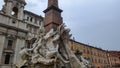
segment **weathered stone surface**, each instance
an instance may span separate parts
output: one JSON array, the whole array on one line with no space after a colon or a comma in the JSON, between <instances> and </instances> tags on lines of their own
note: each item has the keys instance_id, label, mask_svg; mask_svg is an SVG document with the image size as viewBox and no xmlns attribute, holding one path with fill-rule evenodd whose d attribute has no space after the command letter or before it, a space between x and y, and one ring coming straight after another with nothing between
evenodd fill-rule
<instances>
[{"instance_id":1,"label":"weathered stone surface","mask_svg":"<svg viewBox=\"0 0 120 68\"><path fill-rule=\"evenodd\" d=\"M22 64L21 58L19 54L20 51L23 46L24 48L25 42L25 40L23 39L17 39L16 44L15 50L16 48L14 58L14 64L18 65L18 67L21 63Z\"/></svg>"},{"instance_id":2,"label":"weathered stone surface","mask_svg":"<svg viewBox=\"0 0 120 68\"><path fill-rule=\"evenodd\" d=\"M83 59L80 53L80 57L78 57L69 49L68 45L68 41L70 37L69 33L70 31L69 29L65 29L65 25L63 24L61 24L57 29L55 32L53 29L50 29L50 31L46 33L45 32L43 28L40 29L41 33L40 35L32 46L34 47L30 48L25 48L20 51L21 59L23 63L20 67L24 65L25 65L29 67L31 65L27 65L30 64L35 66L32 68L41 68L39 67L46 68L59 68L63 67L68 68L87 68L87 64L88 65L87 61L84 60L84 57ZM80 61L81 60L83 61Z\"/></svg>"},{"instance_id":3,"label":"weathered stone surface","mask_svg":"<svg viewBox=\"0 0 120 68\"><path fill-rule=\"evenodd\" d=\"M5 36L1 35L0 36L0 64L2 63L1 59L2 61L2 55L5 42Z\"/></svg>"}]
</instances>

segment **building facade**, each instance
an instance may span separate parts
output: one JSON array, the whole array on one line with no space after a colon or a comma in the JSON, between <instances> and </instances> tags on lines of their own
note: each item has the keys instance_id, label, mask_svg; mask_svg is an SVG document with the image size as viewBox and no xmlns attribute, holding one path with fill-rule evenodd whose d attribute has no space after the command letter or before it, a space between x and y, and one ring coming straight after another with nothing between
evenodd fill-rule
<instances>
[{"instance_id":1,"label":"building facade","mask_svg":"<svg viewBox=\"0 0 120 68\"><path fill-rule=\"evenodd\" d=\"M109 55L109 59L110 67L120 67L120 51L108 51Z\"/></svg>"},{"instance_id":2,"label":"building facade","mask_svg":"<svg viewBox=\"0 0 120 68\"><path fill-rule=\"evenodd\" d=\"M27 3L23 0L4 0L5 5L4 3L2 10L0 12L0 68L14 68L15 64L16 64L20 57L19 56L19 50L20 52L21 48L26 47L30 47L31 46L27 46L31 44L31 41L32 39L37 37L39 33L39 28L41 24L43 21L43 17L40 16L28 11L24 10L24 8L26 4Z\"/></svg>"},{"instance_id":3,"label":"building facade","mask_svg":"<svg viewBox=\"0 0 120 68\"><path fill-rule=\"evenodd\" d=\"M105 68L116 67L114 66L119 67L120 63L120 59L118 55L116 56L117 55L112 55L116 53L115 52L112 54L110 54L112 53L106 50L103 50L103 49L91 46L90 45L81 43L74 40L70 40L69 42L69 46L72 51L73 49L73 53L74 52L79 49L83 52L82 56L87 60L89 61L90 65L94 68Z\"/></svg>"}]
</instances>

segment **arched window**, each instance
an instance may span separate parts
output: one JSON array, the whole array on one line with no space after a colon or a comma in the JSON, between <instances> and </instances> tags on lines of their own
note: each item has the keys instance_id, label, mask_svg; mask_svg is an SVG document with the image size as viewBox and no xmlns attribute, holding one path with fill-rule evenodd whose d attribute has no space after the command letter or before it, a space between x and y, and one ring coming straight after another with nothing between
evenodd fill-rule
<instances>
[{"instance_id":1,"label":"arched window","mask_svg":"<svg viewBox=\"0 0 120 68\"><path fill-rule=\"evenodd\" d=\"M12 12L11 14L13 14L11 15L17 17L18 13L18 8L17 7L13 7Z\"/></svg>"}]
</instances>

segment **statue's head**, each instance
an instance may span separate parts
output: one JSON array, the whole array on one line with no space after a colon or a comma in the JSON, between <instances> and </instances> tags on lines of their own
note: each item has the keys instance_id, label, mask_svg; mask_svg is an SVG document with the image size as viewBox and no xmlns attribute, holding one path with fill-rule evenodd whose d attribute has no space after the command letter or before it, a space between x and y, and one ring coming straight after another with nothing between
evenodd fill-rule
<instances>
[{"instance_id":1,"label":"statue's head","mask_svg":"<svg viewBox=\"0 0 120 68\"><path fill-rule=\"evenodd\" d=\"M77 49L75 52L75 54L83 55L82 54L82 50L81 49Z\"/></svg>"}]
</instances>

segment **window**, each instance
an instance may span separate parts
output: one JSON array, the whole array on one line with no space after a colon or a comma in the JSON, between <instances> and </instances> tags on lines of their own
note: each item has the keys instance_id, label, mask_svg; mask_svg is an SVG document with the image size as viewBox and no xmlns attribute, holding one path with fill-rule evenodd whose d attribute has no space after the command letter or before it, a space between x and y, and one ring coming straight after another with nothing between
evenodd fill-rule
<instances>
[{"instance_id":1,"label":"window","mask_svg":"<svg viewBox=\"0 0 120 68\"><path fill-rule=\"evenodd\" d=\"M43 25L43 23L40 19L39 21L39 25Z\"/></svg>"},{"instance_id":2,"label":"window","mask_svg":"<svg viewBox=\"0 0 120 68\"><path fill-rule=\"evenodd\" d=\"M18 8L16 7L14 7L11 13L11 15L17 17L18 13Z\"/></svg>"},{"instance_id":3,"label":"window","mask_svg":"<svg viewBox=\"0 0 120 68\"><path fill-rule=\"evenodd\" d=\"M27 17L27 21L29 21L29 17Z\"/></svg>"},{"instance_id":4,"label":"window","mask_svg":"<svg viewBox=\"0 0 120 68\"><path fill-rule=\"evenodd\" d=\"M94 62L94 60L95 59L91 58L91 61Z\"/></svg>"},{"instance_id":5,"label":"window","mask_svg":"<svg viewBox=\"0 0 120 68\"><path fill-rule=\"evenodd\" d=\"M90 54L90 52L91 51L87 50L87 53Z\"/></svg>"},{"instance_id":6,"label":"window","mask_svg":"<svg viewBox=\"0 0 120 68\"><path fill-rule=\"evenodd\" d=\"M33 20L32 16L30 19L31 23Z\"/></svg>"},{"instance_id":7,"label":"window","mask_svg":"<svg viewBox=\"0 0 120 68\"><path fill-rule=\"evenodd\" d=\"M84 48L83 52L86 53L86 50Z\"/></svg>"},{"instance_id":8,"label":"window","mask_svg":"<svg viewBox=\"0 0 120 68\"><path fill-rule=\"evenodd\" d=\"M37 19L35 17L35 22L37 25Z\"/></svg>"},{"instance_id":9,"label":"window","mask_svg":"<svg viewBox=\"0 0 120 68\"><path fill-rule=\"evenodd\" d=\"M34 33L37 34L37 30L38 30L35 26L34 28Z\"/></svg>"},{"instance_id":10,"label":"window","mask_svg":"<svg viewBox=\"0 0 120 68\"><path fill-rule=\"evenodd\" d=\"M101 60L99 58L98 63L101 63Z\"/></svg>"},{"instance_id":11,"label":"window","mask_svg":"<svg viewBox=\"0 0 120 68\"><path fill-rule=\"evenodd\" d=\"M10 62L10 54L7 54L5 57L4 65L5 64L9 64Z\"/></svg>"},{"instance_id":12,"label":"window","mask_svg":"<svg viewBox=\"0 0 120 68\"><path fill-rule=\"evenodd\" d=\"M13 40L8 40L7 48L10 48L11 49L13 45Z\"/></svg>"},{"instance_id":13,"label":"window","mask_svg":"<svg viewBox=\"0 0 120 68\"><path fill-rule=\"evenodd\" d=\"M90 55L93 55L92 49L90 53L92 54Z\"/></svg>"},{"instance_id":14,"label":"window","mask_svg":"<svg viewBox=\"0 0 120 68\"><path fill-rule=\"evenodd\" d=\"M97 63L97 59L95 59L95 63Z\"/></svg>"},{"instance_id":15,"label":"window","mask_svg":"<svg viewBox=\"0 0 120 68\"><path fill-rule=\"evenodd\" d=\"M29 28L28 28L31 33L32 33L32 28L34 28L30 25L29 24Z\"/></svg>"},{"instance_id":16,"label":"window","mask_svg":"<svg viewBox=\"0 0 120 68\"><path fill-rule=\"evenodd\" d=\"M11 22L14 24L17 22L13 21Z\"/></svg>"},{"instance_id":17,"label":"window","mask_svg":"<svg viewBox=\"0 0 120 68\"><path fill-rule=\"evenodd\" d=\"M16 3L17 6L19 6L19 3Z\"/></svg>"},{"instance_id":18,"label":"window","mask_svg":"<svg viewBox=\"0 0 120 68\"><path fill-rule=\"evenodd\" d=\"M104 64L107 64L107 62L108 61L104 60Z\"/></svg>"}]
</instances>

